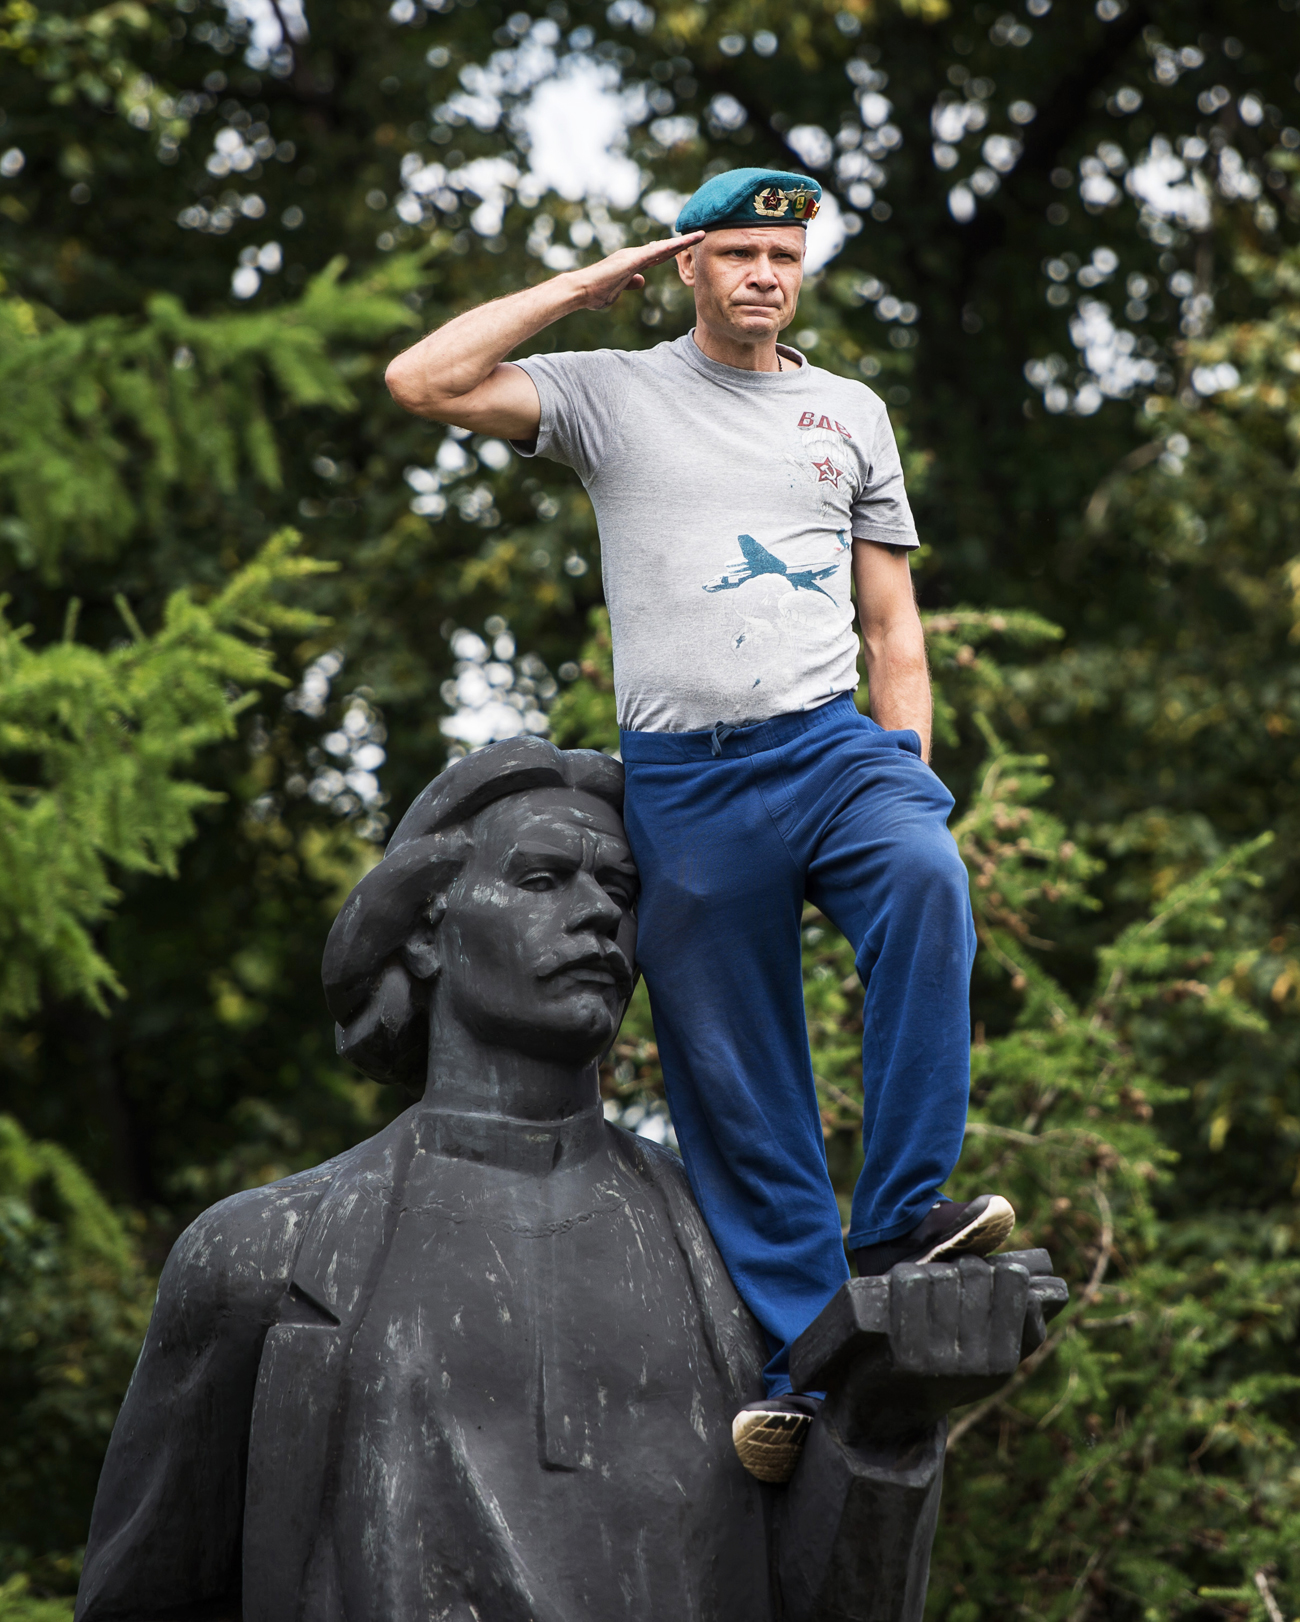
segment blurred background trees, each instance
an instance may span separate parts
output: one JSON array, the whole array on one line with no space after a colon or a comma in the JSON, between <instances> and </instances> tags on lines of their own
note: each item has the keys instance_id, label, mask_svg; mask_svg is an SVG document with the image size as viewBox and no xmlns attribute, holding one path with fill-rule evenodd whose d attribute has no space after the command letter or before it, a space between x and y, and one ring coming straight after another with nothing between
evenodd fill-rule
<instances>
[{"instance_id":1,"label":"blurred background trees","mask_svg":"<svg viewBox=\"0 0 1300 1622\"><path fill-rule=\"evenodd\" d=\"M943 1620L1293 1616L1299 1609L1300 1075L1298 441L1300 426L1300 29L1294 0L863 0L499 5L483 0L256 0L5 4L0 5L0 869L0 1613L65 1615L96 1474L163 1255L185 1221L217 1197L312 1163L368 1134L404 1104L335 1060L317 974L332 912L412 796L454 750L525 728L600 747L614 740L594 526L584 494L565 470L397 413L381 381L392 352L457 309L665 230L681 196L717 169L752 162L813 171L829 190L793 342L883 394L901 436L924 546L915 564L941 705L937 767L954 789L983 945L975 979L975 1110L955 1193L1003 1187L1076 1285L1075 1306L1014 1390L956 1419L930 1605ZM809 1023L836 1186L856 1172L858 996L844 944L811 913L805 927ZM571 317L537 347L644 346L687 330L690 306L669 268L608 314ZM611 1114L663 1137L653 1030L640 996L604 1081Z\"/></svg>"}]
</instances>

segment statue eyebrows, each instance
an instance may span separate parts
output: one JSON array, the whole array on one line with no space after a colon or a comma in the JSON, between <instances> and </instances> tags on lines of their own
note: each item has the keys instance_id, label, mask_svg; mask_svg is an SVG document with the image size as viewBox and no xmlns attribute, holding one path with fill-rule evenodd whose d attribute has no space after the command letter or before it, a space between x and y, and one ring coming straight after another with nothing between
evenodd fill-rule
<instances>
[{"instance_id":1,"label":"statue eyebrows","mask_svg":"<svg viewBox=\"0 0 1300 1622\"><path fill-rule=\"evenodd\" d=\"M529 830L507 852L503 867L508 876L518 876L530 870L538 869L560 873L572 873L581 869L593 841L596 847L590 868L603 886L614 880L634 893L639 886L639 875L626 845L621 838L577 826L557 825Z\"/></svg>"},{"instance_id":2,"label":"statue eyebrows","mask_svg":"<svg viewBox=\"0 0 1300 1622\"><path fill-rule=\"evenodd\" d=\"M584 853L584 837L582 829L560 826L531 829L515 841L505 854L505 866L508 872L531 866L571 869L581 866Z\"/></svg>"},{"instance_id":3,"label":"statue eyebrows","mask_svg":"<svg viewBox=\"0 0 1300 1622\"><path fill-rule=\"evenodd\" d=\"M610 876L619 878L629 883L635 889L639 887L639 873L624 841L601 836L598 840L598 847L595 869L598 876Z\"/></svg>"}]
</instances>

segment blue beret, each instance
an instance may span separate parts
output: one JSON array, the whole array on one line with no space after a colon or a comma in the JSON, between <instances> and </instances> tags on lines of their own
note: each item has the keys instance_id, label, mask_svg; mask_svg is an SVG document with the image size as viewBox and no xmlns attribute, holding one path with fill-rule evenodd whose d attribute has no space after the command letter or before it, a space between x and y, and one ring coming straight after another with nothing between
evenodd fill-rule
<instances>
[{"instance_id":1,"label":"blue beret","mask_svg":"<svg viewBox=\"0 0 1300 1622\"><path fill-rule=\"evenodd\" d=\"M722 173L705 182L688 200L676 219L676 234L730 227L807 225L819 211L822 189L817 181L803 174L756 168L737 168Z\"/></svg>"}]
</instances>

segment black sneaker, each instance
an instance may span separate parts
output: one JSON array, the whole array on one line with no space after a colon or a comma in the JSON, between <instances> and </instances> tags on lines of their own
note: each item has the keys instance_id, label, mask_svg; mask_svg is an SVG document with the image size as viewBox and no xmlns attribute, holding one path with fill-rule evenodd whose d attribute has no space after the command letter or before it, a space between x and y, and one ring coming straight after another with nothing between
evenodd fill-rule
<instances>
[{"instance_id":1,"label":"black sneaker","mask_svg":"<svg viewBox=\"0 0 1300 1622\"><path fill-rule=\"evenodd\" d=\"M1000 1195L983 1195L967 1202L937 1202L916 1227L899 1238L856 1249L852 1253L860 1277L882 1275L901 1262L927 1263L948 1260L965 1255L986 1256L1005 1241L1015 1226L1015 1211L1009 1202Z\"/></svg>"},{"instance_id":2,"label":"black sneaker","mask_svg":"<svg viewBox=\"0 0 1300 1622\"><path fill-rule=\"evenodd\" d=\"M745 1469L760 1481L779 1485L789 1480L798 1462L811 1425L821 1406L822 1398L788 1393L781 1397L755 1402L740 1410L733 1420L732 1435L736 1453Z\"/></svg>"}]
</instances>

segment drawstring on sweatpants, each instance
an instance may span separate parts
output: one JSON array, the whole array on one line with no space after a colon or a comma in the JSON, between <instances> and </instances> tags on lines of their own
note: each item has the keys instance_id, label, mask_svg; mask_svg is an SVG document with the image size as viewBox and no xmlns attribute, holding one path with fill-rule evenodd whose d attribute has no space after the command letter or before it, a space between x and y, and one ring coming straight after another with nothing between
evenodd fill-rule
<instances>
[{"instance_id":1,"label":"drawstring on sweatpants","mask_svg":"<svg viewBox=\"0 0 1300 1622\"><path fill-rule=\"evenodd\" d=\"M741 729L739 725L725 724L720 721L712 728L711 741L711 754L715 759L722 754L722 745L730 735Z\"/></svg>"}]
</instances>

